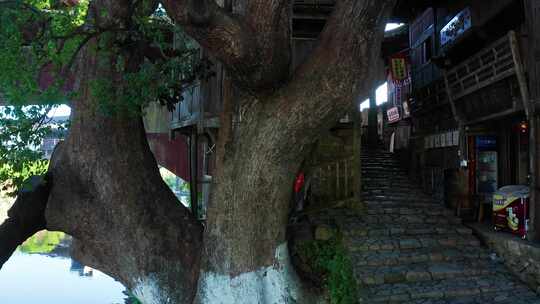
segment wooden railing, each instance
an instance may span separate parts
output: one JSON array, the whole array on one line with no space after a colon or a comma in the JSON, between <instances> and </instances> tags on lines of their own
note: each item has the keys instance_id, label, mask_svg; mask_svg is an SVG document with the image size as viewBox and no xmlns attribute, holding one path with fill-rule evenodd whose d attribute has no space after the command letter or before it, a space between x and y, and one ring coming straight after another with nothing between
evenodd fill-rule
<instances>
[{"instance_id":1,"label":"wooden railing","mask_svg":"<svg viewBox=\"0 0 540 304\"><path fill-rule=\"evenodd\" d=\"M184 88L182 96L183 96L183 100L176 105L174 111L172 112L171 129L179 129L200 124L203 128L219 128L219 120L218 113L215 113L216 105L210 104L216 100L206 96L202 90L204 89L199 83L195 83Z\"/></svg>"},{"instance_id":2,"label":"wooden railing","mask_svg":"<svg viewBox=\"0 0 540 304\"><path fill-rule=\"evenodd\" d=\"M448 87L449 94L453 100L456 100L512 75L516 74L516 67L512 53L511 38L515 33L511 32L468 59L446 73L445 77Z\"/></svg>"},{"instance_id":3,"label":"wooden railing","mask_svg":"<svg viewBox=\"0 0 540 304\"><path fill-rule=\"evenodd\" d=\"M348 199L354 197L354 175L356 171L354 167L355 162L353 157L349 157L330 162L322 163L312 166L311 183L312 194L315 200L324 203Z\"/></svg>"},{"instance_id":4,"label":"wooden railing","mask_svg":"<svg viewBox=\"0 0 540 304\"><path fill-rule=\"evenodd\" d=\"M185 88L182 95L183 100L176 105L175 109L172 113L172 117L171 124L172 129L182 128L196 124L200 117L200 110L201 105L200 90L201 88L199 84L193 84Z\"/></svg>"},{"instance_id":5,"label":"wooden railing","mask_svg":"<svg viewBox=\"0 0 540 304\"><path fill-rule=\"evenodd\" d=\"M435 199L442 202L446 198L444 197L445 181L445 169L438 167L426 167L422 169L422 185L424 192L431 195Z\"/></svg>"}]
</instances>

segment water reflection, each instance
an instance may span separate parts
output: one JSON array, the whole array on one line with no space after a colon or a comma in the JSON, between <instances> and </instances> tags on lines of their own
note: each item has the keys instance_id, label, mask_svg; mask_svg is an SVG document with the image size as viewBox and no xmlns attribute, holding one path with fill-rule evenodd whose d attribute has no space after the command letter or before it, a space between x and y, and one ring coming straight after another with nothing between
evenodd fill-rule
<instances>
[{"instance_id":1,"label":"water reflection","mask_svg":"<svg viewBox=\"0 0 540 304\"><path fill-rule=\"evenodd\" d=\"M4 266L0 272L0 304L31 304L35 303L46 304L135 304L138 302L127 295L126 289L118 282L99 271L86 266L71 258L70 254L71 238L62 233L54 232L40 232L23 244Z\"/></svg>"}]
</instances>

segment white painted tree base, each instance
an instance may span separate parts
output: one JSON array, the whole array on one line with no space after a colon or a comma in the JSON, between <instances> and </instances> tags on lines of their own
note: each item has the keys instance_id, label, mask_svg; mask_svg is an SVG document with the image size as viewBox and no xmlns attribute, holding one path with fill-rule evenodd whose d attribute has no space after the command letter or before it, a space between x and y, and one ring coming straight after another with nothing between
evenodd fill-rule
<instances>
[{"instance_id":1,"label":"white painted tree base","mask_svg":"<svg viewBox=\"0 0 540 304\"><path fill-rule=\"evenodd\" d=\"M138 283L132 291L133 293L142 304L174 304L170 299L163 295L163 293L156 282L156 280L151 278L144 279L139 279Z\"/></svg>"},{"instance_id":2,"label":"white painted tree base","mask_svg":"<svg viewBox=\"0 0 540 304\"><path fill-rule=\"evenodd\" d=\"M323 302L302 288L302 285L290 261L287 244L286 243L279 246L276 250L275 258L276 262L273 266L262 268L256 271L241 274L232 278L227 275L212 273L202 273L199 282L198 294L195 303L198 304L282 304L297 303L301 304L305 303L314 304Z\"/></svg>"}]
</instances>

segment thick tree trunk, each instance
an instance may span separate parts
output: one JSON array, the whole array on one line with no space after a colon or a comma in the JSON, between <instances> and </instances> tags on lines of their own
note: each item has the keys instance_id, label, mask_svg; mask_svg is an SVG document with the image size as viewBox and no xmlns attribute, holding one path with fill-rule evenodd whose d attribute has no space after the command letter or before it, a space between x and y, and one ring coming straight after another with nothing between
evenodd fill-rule
<instances>
[{"instance_id":1,"label":"thick tree trunk","mask_svg":"<svg viewBox=\"0 0 540 304\"><path fill-rule=\"evenodd\" d=\"M221 132L219 147L222 147L218 160L219 171L215 179L212 203L208 210L208 221L205 236L205 258L200 278L197 303L205 304L226 303L316 303L314 297L303 289L289 259L285 232L289 213L294 173L299 169L303 149L302 145L296 145L280 122L285 120L267 116L265 103L269 100L262 100L246 95L238 101L242 106L241 115L234 118L235 123L233 129Z\"/></svg>"},{"instance_id":2,"label":"thick tree trunk","mask_svg":"<svg viewBox=\"0 0 540 304\"><path fill-rule=\"evenodd\" d=\"M50 165L49 172L53 180L45 214L48 229L66 232L75 238L75 257L83 263L101 270L120 280L145 304L191 303L195 294L199 272L202 243L202 227L186 208L182 206L161 178L155 159L149 148L141 118L121 109L104 114L92 88L96 79L118 84L118 90L122 89L123 85L112 63L118 59L106 51L100 52L97 39L91 41L82 51L77 62L79 73L78 96L72 103L72 114L69 135L55 155Z\"/></svg>"}]
</instances>

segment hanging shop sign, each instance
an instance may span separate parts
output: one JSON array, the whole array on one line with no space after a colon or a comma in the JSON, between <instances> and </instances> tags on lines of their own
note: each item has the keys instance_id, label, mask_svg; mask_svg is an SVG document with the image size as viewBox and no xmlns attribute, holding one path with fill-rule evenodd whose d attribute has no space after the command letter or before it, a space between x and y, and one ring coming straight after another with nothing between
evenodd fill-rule
<instances>
[{"instance_id":1,"label":"hanging shop sign","mask_svg":"<svg viewBox=\"0 0 540 304\"><path fill-rule=\"evenodd\" d=\"M424 142L424 148L427 149L454 147L459 145L459 131L450 131L442 133L435 134L425 137Z\"/></svg>"},{"instance_id":2,"label":"hanging shop sign","mask_svg":"<svg viewBox=\"0 0 540 304\"><path fill-rule=\"evenodd\" d=\"M472 26L471 13L470 8L466 8L454 17L450 21L446 26L444 26L440 33L441 41L441 47L455 40L469 30Z\"/></svg>"},{"instance_id":3,"label":"hanging shop sign","mask_svg":"<svg viewBox=\"0 0 540 304\"><path fill-rule=\"evenodd\" d=\"M397 86L400 87L408 82L410 76L408 63L407 58L404 54L397 54L390 57L390 72L393 83Z\"/></svg>"},{"instance_id":4,"label":"hanging shop sign","mask_svg":"<svg viewBox=\"0 0 540 304\"><path fill-rule=\"evenodd\" d=\"M389 123L392 123L400 120L400 115L398 107L393 107L387 110L387 115Z\"/></svg>"}]
</instances>

